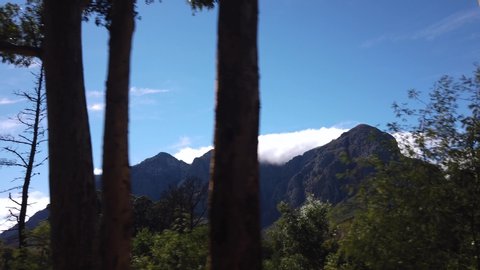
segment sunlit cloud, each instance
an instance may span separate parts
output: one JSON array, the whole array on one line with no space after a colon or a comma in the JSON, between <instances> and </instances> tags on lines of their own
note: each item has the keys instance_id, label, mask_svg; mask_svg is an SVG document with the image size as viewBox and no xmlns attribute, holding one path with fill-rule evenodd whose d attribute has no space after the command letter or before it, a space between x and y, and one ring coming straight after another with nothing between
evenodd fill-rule
<instances>
[{"instance_id":1,"label":"sunlit cloud","mask_svg":"<svg viewBox=\"0 0 480 270\"><path fill-rule=\"evenodd\" d=\"M327 128L323 127L319 129L310 129L286 133L268 134L259 136L259 140L258 153L260 162L276 164L281 164L285 163L294 157L300 155L309 150L326 144L335 139L348 130L334 127Z\"/></svg>"},{"instance_id":2,"label":"sunlit cloud","mask_svg":"<svg viewBox=\"0 0 480 270\"><path fill-rule=\"evenodd\" d=\"M88 106L88 109L91 111L103 111L105 108L105 104L103 103L95 103L93 104Z\"/></svg>"},{"instance_id":3,"label":"sunlit cloud","mask_svg":"<svg viewBox=\"0 0 480 270\"><path fill-rule=\"evenodd\" d=\"M214 148L211 146L204 146L206 147L202 147L196 148L186 147L181 149L176 153L173 156L179 160L181 160L187 163L191 164L196 157L199 157L203 155L209 151Z\"/></svg>"},{"instance_id":4,"label":"sunlit cloud","mask_svg":"<svg viewBox=\"0 0 480 270\"><path fill-rule=\"evenodd\" d=\"M0 98L0 105L6 105L18 103L24 101L24 99L16 99L4 98Z\"/></svg>"},{"instance_id":5,"label":"sunlit cloud","mask_svg":"<svg viewBox=\"0 0 480 270\"><path fill-rule=\"evenodd\" d=\"M13 208L19 207L7 197L2 197L0 200L0 233L3 231L8 229L14 226L16 222L12 216L11 218L9 210L16 214L18 211ZM50 202L49 196L38 191L33 191L29 193L29 200L28 198L29 205L27 208L27 219L37 212L46 208L46 207ZM20 201L20 198L18 198L12 194L12 197L18 201Z\"/></svg>"},{"instance_id":6,"label":"sunlit cloud","mask_svg":"<svg viewBox=\"0 0 480 270\"><path fill-rule=\"evenodd\" d=\"M448 16L443 19L417 31L405 34L387 34L364 41L361 46L365 48L370 48L381 43L388 42L394 43L396 42L410 40L428 40L430 41L457 30L466 25L476 22L480 20L480 11L476 8L457 12Z\"/></svg>"},{"instance_id":7,"label":"sunlit cloud","mask_svg":"<svg viewBox=\"0 0 480 270\"><path fill-rule=\"evenodd\" d=\"M166 93L170 91L171 90L165 89L159 89L145 88L135 87L131 87L130 90L130 94L134 96L142 96L146 95L162 93Z\"/></svg>"},{"instance_id":8,"label":"sunlit cloud","mask_svg":"<svg viewBox=\"0 0 480 270\"><path fill-rule=\"evenodd\" d=\"M101 175L103 172L104 171L100 168L94 168L94 175Z\"/></svg>"},{"instance_id":9,"label":"sunlit cloud","mask_svg":"<svg viewBox=\"0 0 480 270\"><path fill-rule=\"evenodd\" d=\"M328 128L323 127L319 129L308 129L294 132L280 133L260 135L258 139L259 140L258 153L260 162L275 164L281 164L285 163L294 157L316 147L324 145L337 138L344 132L349 130L345 128L332 127ZM200 148L184 147L173 155L178 159L182 160L187 163L191 163L195 158L201 156L213 148L212 146L198 147Z\"/></svg>"}]
</instances>

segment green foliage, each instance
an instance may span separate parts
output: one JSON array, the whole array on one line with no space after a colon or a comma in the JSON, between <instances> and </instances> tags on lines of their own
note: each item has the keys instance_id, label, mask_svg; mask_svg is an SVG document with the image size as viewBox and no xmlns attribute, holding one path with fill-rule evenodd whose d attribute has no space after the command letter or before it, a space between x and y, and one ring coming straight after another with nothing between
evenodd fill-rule
<instances>
[{"instance_id":1,"label":"green foliage","mask_svg":"<svg viewBox=\"0 0 480 270\"><path fill-rule=\"evenodd\" d=\"M28 246L24 248L14 248L6 246L0 243L0 269L11 270L21 270L25 269L34 270L45 270L52 269L50 247L50 225L47 221L41 223L33 230L28 232L27 236Z\"/></svg>"},{"instance_id":2,"label":"green foliage","mask_svg":"<svg viewBox=\"0 0 480 270\"><path fill-rule=\"evenodd\" d=\"M27 0L25 5L9 3L0 6L0 43L4 44L8 44L16 46L23 46L35 48L40 48L42 43L43 37L42 8L43 10L42 1L40 0ZM22 66L29 66L32 62L33 58L23 56L9 52L0 52L0 56L3 63L9 63Z\"/></svg>"},{"instance_id":3,"label":"green foliage","mask_svg":"<svg viewBox=\"0 0 480 270\"><path fill-rule=\"evenodd\" d=\"M450 226L454 220L454 211L448 200L448 187L443 183L444 179L436 168L411 160L404 160L386 165L359 191L358 198L363 209L356 214L354 221L347 236L342 243L342 249L350 259L359 261L370 269L439 269L451 263L453 253L458 247L455 234Z\"/></svg>"},{"instance_id":4,"label":"green foliage","mask_svg":"<svg viewBox=\"0 0 480 270\"><path fill-rule=\"evenodd\" d=\"M155 203L146 197L142 197L134 198L133 202L134 210L134 231L135 233L145 228L153 232L160 232L166 229L181 231L186 231L191 230L205 222L205 213L207 209L207 184L200 179L191 177L187 179L179 186L171 187L162 194L160 200Z\"/></svg>"},{"instance_id":5,"label":"green foliage","mask_svg":"<svg viewBox=\"0 0 480 270\"><path fill-rule=\"evenodd\" d=\"M212 9L218 1L219 0L187 0L188 3L194 11L199 11L203 9L203 8Z\"/></svg>"},{"instance_id":6,"label":"green foliage","mask_svg":"<svg viewBox=\"0 0 480 270\"><path fill-rule=\"evenodd\" d=\"M285 203L280 203L278 207L281 214L280 218L272 227L267 230L264 243L264 253L265 257L264 264L264 269L323 269L326 257L335 249L335 244L332 238L333 234L328 221L328 214L330 210L330 205L316 200L312 196L308 196L305 204L298 209L293 209Z\"/></svg>"},{"instance_id":7,"label":"green foliage","mask_svg":"<svg viewBox=\"0 0 480 270\"><path fill-rule=\"evenodd\" d=\"M182 269L182 270L205 269L208 250L208 226L195 227L192 231L185 232L181 232L170 230L166 230L160 233L152 233L145 229L139 232L134 239L133 244L132 265L133 269L165 270Z\"/></svg>"},{"instance_id":8,"label":"green foliage","mask_svg":"<svg viewBox=\"0 0 480 270\"><path fill-rule=\"evenodd\" d=\"M395 114L401 119L400 123L390 123L391 131L406 135L403 148L410 157L384 165L377 164L378 173L363 186L357 197L361 209L356 214L352 225L341 245L340 251L332 264L350 269L454 269L480 269L480 206L479 202L480 186L480 67L472 78L463 77L458 80L445 76L436 83L428 96L428 101L423 101L420 92L413 90L409 91L409 98L419 102L420 107L416 108L409 104L394 104ZM413 119L415 124L409 125Z\"/></svg>"}]
</instances>

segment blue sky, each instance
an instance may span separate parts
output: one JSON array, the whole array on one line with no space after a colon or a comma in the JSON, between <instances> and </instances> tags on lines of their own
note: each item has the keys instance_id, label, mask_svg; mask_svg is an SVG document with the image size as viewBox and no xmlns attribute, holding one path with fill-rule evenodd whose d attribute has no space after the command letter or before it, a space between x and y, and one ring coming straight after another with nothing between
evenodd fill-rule
<instances>
[{"instance_id":1,"label":"blue sky","mask_svg":"<svg viewBox=\"0 0 480 270\"><path fill-rule=\"evenodd\" d=\"M427 91L435 80L445 74L456 76L471 74L480 57L480 8L475 0L408 0L402 1L382 0L260 0L259 29L259 60L261 80L261 156L277 156L282 158L269 160L279 162L307 148L327 142L345 130L359 123L365 123L383 128L387 122L395 120L390 105L393 101L406 101L406 91L412 88ZM212 144L215 76L215 53L217 10L197 12L194 16L185 1L164 0L148 6L139 4L140 19L136 23L132 56L130 126L130 160L133 165L162 151L175 154L184 149L185 158L201 148L205 151ZM103 127L103 94L106 76L108 35L105 30L87 22L83 32L84 68L95 164L95 168L101 168L101 151ZM25 102L19 101L11 94L13 90L28 89L32 86L31 72L39 68L22 69L0 64L0 133L14 133L20 131L8 118L25 106ZM46 168L42 168L33 185L33 190L45 196L48 192ZM0 168L0 189L12 186L10 180L18 174L13 170Z\"/></svg>"}]
</instances>

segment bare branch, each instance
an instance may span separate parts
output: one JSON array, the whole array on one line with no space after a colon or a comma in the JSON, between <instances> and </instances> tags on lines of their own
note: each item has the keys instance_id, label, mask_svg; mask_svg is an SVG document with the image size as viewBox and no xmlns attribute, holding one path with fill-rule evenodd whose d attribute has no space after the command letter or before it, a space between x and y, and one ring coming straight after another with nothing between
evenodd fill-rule
<instances>
[{"instance_id":1,"label":"bare branch","mask_svg":"<svg viewBox=\"0 0 480 270\"><path fill-rule=\"evenodd\" d=\"M13 214L12 210L10 208L9 210L10 216L15 218L18 223L19 218L18 215Z\"/></svg>"},{"instance_id":2,"label":"bare branch","mask_svg":"<svg viewBox=\"0 0 480 270\"><path fill-rule=\"evenodd\" d=\"M0 134L0 141L7 142L9 142L19 144L30 145L30 143L28 142L15 139L13 136L7 135L1 136ZM26 139L25 137L24 139Z\"/></svg>"},{"instance_id":3,"label":"bare branch","mask_svg":"<svg viewBox=\"0 0 480 270\"><path fill-rule=\"evenodd\" d=\"M2 148L6 151L11 153L15 155L23 162L24 166L27 166L28 164L25 160L22 155L15 150L12 149L8 147L7 147Z\"/></svg>"},{"instance_id":4,"label":"bare branch","mask_svg":"<svg viewBox=\"0 0 480 270\"><path fill-rule=\"evenodd\" d=\"M21 206L21 203L20 203L14 199L12 197L10 192L9 195L9 199L12 201L16 204L20 206Z\"/></svg>"},{"instance_id":5,"label":"bare branch","mask_svg":"<svg viewBox=\"0 0 480 270\"><path fill-rule=\"evenodd\" d=\"M20 134L19 136L18 134L18 136L28 142L28 143L26 144L31 145L33 141L30 139Z\"/></svg>"},{"instance_id":6,"label":"bare branch","mask_svg":"<svg viewBox=\"0 0 480 270\"><path fill-rule=\"evenodd\" d=\"M0 191L0 194L3 193L9 192L15 190L21 189L23 187L21 186L17 186L4 190Z\"/></svg>"}]
</instances>

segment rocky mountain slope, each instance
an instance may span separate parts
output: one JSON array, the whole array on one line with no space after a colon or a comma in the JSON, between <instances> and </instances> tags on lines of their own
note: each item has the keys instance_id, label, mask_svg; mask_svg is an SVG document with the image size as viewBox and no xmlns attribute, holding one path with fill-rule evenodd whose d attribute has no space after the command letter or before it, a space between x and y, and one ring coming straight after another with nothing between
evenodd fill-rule
<instances>
[{"instance_id":1,"label":"rocky mountain slope","mask_svg":"<svg viewBox=\"0 0 480 270\"><path fill-rule=\"evenodd\" d=\"M260 164L261 218L263 227L267 226L277 219L279 215L275 206L281 201L285 201L295 206L299 206L304 202L307 193L313 194L316 198L336 204L353 196L360 183L370 174L375 171L373 167L365 164L361 160L374 156L385 162L389 160L398 158L400 154L396 141L392 136L373 127L363 124L357 126L326 145L310 150L299 156L295 157L283 165ZM177 186L190 177L194 177L208 183L210 162L212 152L210 151L201 157L197 158L190 165L166 153L162 153L147 159L131 168L133 194L137 196L145 195L154 200L158 200L163 192L170 186Z\"/></svg>"},{"instance_id":2,"label":"rocky mountain slope","mask_svg":"<svg viewBox=\"0 0 480 270\"><path fill-rule=\"evenodd\" d=\"M344 200L353 195L360 182L373 172L373 167L364 165L360 161L364 158L375 156L384 161L396 158L400 155L395 139L389 134L367 125L359 125L324 146L310 150L299 156L295 157L283 165L260 164L262 226L270 225L278 216L276 206L281 200L286 201L295 206L302 205L308 192L318 198L335 204ZM209 167L212 151L196 159L191 164L187 164L166 153L161 153L132 167L132 190L135 195L145 195L154 200L159 199L163 191L167 190L170 185L178 185L190 177L196 177L207 183L209 176Z\"/></svg>"}]
</instances>

